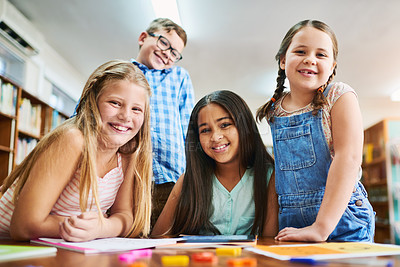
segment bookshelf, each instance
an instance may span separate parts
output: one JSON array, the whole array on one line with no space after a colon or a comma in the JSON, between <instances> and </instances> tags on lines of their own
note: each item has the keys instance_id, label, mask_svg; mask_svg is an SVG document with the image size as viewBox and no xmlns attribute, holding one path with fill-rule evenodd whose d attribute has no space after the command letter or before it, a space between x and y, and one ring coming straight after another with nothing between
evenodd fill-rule
<instances>
[{"instance_id":1,"label":"bookshelf","mask_svg":"<svg viewBox=\"0 0 400 267\"><path fill-rule=\"evenodd\" d=\"M65 120L68 116L58 111L37 97L31 94L16 83L0 74L0 185L14 167L19 164L43 136Z\"/></svg>"},{"instance_id":2,"label":"bookshelf","mask_svg":"<svg viewBox=\"0 0 400 267\"><path fill-rule=\"evenodd\" d=\"M392 191L394 190L391 184L390 166L390 156L388 156L388 147L389 143L393 138L400 137L400 118L387 118L364 130L364 134L363 171L363 182L369 195L369 199L376 213L375 242L384 243L394 243L393 236L393 229L392 224L394 213L400 212L393 209L393 196Z\"/></svg>"}]
</instances>

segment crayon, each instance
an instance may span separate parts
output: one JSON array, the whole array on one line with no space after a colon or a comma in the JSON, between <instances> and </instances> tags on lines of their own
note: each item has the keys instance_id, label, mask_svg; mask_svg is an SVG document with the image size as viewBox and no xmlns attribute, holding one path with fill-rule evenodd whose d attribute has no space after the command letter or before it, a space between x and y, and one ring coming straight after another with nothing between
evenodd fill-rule
<instances>
[{"instance_id":1,"label":"crayon","mask_svg":"<svg viewBox=\"0 0 400 267\"><path fill-rule=\"evenodd\" d=\"M202 252L198 253L195 253L191 255L191 258L193 262L202 263L213 263L211 264L217 263L218 259L214 253L210 252Z\"/></svg>"},{"instance_id":2,"label":"crayon","mask_svg":"<svg viewBox=\"0 0 400 267\"><path fill-rule=\"evenodd\" d=\"M219 247L221 248L216 248L216 254L219 256L240 256L242 251L242 248L238 247Z\"/></svg>"},{"instance_id":3,"label":"crayon","mask_svg":"<svg viewBox=\"0 0 400 267\"><path fill-rule=\"evenodd\" d=\"M185 255L178 255L174 256L162 256L161 261L164 266L187 266L189 263L189 257Z\"/></svg>"},{"instance_id":4,"label":"crayon","mask_svg":"<svg viewBox=\"0 0 400 267\"><path fill-rule=\"evenodd\" d=\"M237 259L231 259L227 261L227 265L231 267L252 267L257 266L257 262L256 258L239 258Z\"/></svg>"},{"instance_id":5,"label":"crayon","mask_svg":"<svg viewBox=\"0 0 400 267\"><path fill-rule=\"evenodd\" d=\"M147 267L147 264L143 262L136 262L129 264L128 267Z\"/></svg>"}]
</instances>

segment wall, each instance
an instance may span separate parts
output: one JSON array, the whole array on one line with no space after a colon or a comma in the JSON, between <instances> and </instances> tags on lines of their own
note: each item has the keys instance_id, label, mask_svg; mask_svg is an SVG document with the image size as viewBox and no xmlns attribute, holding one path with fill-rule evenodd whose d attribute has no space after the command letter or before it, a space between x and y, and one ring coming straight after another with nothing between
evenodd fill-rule
<instances>
[{"instance_id":1,"label":"wall","mask_svg":"<svg viewBox=\"0 0 400 267\"><path fill-rule=\"evenodd\" d=\"M389 97L385 98L363 99L360 100L360 106L363 118L363 123L365 129L373 125L383 119L386 118L400 117L400 102L395 102L391 101Z\"/></svg>"},{"instance_id":2,"label":"wall","mask_svg":"<svg viewBox=\"0 0 400 267\"><path fill-rule=\"evenodd\" d=\"M0 21L5 23L21 37L29 43L33 44L36 49L40 52L36 55L30 55L18 45L4 37L0 38L0 42L6 47L8 51L25 62L24 74L20 81L17 81L21 86L32 94L45 102L49 103L50 99L52 86L49 83L59 88L76 101L78 100L86 79L79 73L63 58L46 42L42 35L15 7L5 0L0 0Z\"/></svg>"}]
</instances>

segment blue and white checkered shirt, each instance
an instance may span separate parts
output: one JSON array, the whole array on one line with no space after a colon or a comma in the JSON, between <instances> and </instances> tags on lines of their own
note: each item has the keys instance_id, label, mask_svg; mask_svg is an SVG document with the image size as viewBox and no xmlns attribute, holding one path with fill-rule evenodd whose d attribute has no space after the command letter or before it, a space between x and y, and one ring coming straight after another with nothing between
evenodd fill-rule
<instances>
[{"instance_id":1,"label":"blue and white checkered shirt","mask_svg":"<svg viewBox=\"0 0 400 267\"><path fill-rule=\"evenodd\" d=\"M177 66L167 69L160 70L154 69L150 69L146 66L132 59L131 61L142 70L152 90L152 95L150 100L151 116L151 135L153 151L153 178L156 184L161 184L169 182L176 182L179 176L183 174L186 166L184 145L186 134L191 112L194 106L194 89L189 75L187 71L181 67Z\"/></svg>"}]
</instances>

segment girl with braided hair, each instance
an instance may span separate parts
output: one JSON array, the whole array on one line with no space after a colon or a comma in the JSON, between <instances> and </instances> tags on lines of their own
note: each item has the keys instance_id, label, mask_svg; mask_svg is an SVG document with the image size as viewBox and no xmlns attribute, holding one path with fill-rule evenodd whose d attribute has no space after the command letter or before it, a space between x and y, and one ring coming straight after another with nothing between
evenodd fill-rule
<instances>
[{"instance_id":1,"label":"girl with braided hair","mask_svg":"<svg viewBox=\"0 0 400 267\"><path fill-rule=\"evenodd\" d=\"M80 102L76 110L76 116L69 119L42 138L33 151L11 173L0 188L3 195L0 200L0 238L12 238L16 240L27 240L42 237L62 238L69 241L84 241L100 238L120 236L146 236L150 229L152 162L149 120L149 108L150 88L145 77L139 68L130 62L113 60L98 67L89 78L83 90Z\"/></svg>"},{"instance_id":2,"label":"girl with braided hair","mask_svg":"<svg viewBox=\"0 0 400 267\"><path fill-rule=\"evenodd\" d=\"M275 239L281 241L324 241L328 240L347 241L366 241L373 242L375 222L373 210L363 186L360 182L363 140L362 118L355 91L347 84L333 81L336 71L337 64L338 44L334 33L325 23L314 20L304 20L293 26L287 33L276 56L279 66L276 90L272 98L256 112L258 121L266 118L270 125L273 139L275 162L275 183L279 206L279 232ZM291 91L284 91L286 78Z\"/></svg>"}]
</instances>

